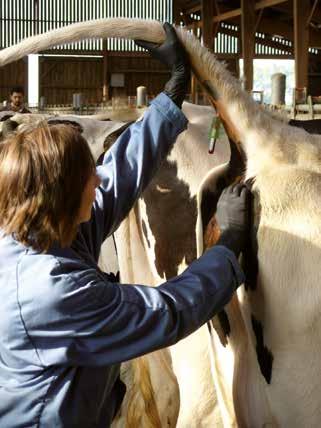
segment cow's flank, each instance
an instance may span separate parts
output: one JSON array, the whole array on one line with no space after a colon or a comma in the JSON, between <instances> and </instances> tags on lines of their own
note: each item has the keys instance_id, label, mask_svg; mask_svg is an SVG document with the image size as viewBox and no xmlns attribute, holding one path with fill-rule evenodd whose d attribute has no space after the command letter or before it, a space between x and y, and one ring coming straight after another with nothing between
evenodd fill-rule
<instances>
[{"instance_id":1,"label":"cow's flank","mask_svg":"<svg viewBox=\"0 0 321 428\"><path fill-rule=\"evenodd\" d=\"M177 166L175 162L166 161L162 164L161 173L157 174L143 194L143 199L146 205L146 210L147 218L150 229L155 241L155 263L159 276L168 279L178 274L179 267L184 259L186 264L192 263L196 256L196 245L194 237L188 231L195 229L196 211L196 198L191 196L188 184L177 178ZM177 209L179 206L179 216Z\"/></svg>"}]
</instances>

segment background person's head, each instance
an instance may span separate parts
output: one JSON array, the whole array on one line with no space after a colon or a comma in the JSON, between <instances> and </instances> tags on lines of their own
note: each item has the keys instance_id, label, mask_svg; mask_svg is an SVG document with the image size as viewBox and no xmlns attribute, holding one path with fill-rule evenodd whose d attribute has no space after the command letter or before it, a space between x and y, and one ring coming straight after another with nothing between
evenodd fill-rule
<instances>
[{"instance_id":1,"label":"background person's head","mask_svg":"<svg viewBox=\"0 0 321 428\"><path fill-rule=\"evenodd\" d=\"M95 194L95 188L100 182L96 175L95 164L87 142L78 131L67 125L44 125L31 130L11 136L0 147L0 227L5 234L11 234L20 242L45 252L55 241L62 246L70 245L75 236L78 224L89 219L92 205Z\"/></svg>"},{"instance_id":2,"label":"background person's head","mask_svg":"<svg viewBox=\"0 0 321 428\"><path fill-rule=\"evenodd\" d=\"M10 92L10 99L11 105L17 109L18 110L23 106L24 102L24 91L22 87L18 86L17 87L13 87Z\"/></svg>"}]
</instances>

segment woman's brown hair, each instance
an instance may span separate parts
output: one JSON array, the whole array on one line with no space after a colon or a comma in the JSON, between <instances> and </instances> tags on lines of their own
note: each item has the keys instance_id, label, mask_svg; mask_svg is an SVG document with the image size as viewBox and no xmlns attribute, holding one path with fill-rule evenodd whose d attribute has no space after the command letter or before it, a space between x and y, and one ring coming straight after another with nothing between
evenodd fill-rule
<instances>
[{"instance_id":1,"label":"woman's brown hair","mask_svg":"<svg viewBox=\"0 0 321 428\"><path fill-rule=\"evenodd\" d=\"M1 145L0 152L0 227L5 234L12 234L18 241L41 251L46 251L55 241L64 246L69 245L75 237L82 193L87 181L94 170L95 165L88 144L78 131L67 125L41 125L34 129L17 134L11 137Z\"/></svg>"}]
</instances>

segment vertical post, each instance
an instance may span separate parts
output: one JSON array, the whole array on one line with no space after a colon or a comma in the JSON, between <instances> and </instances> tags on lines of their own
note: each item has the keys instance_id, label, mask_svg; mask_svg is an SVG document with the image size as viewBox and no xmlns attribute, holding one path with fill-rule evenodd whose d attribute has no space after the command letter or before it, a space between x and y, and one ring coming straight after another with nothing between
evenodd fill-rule
<instances>
[{"instance_id":1,"label":"vertical post","mask_svg":"<svg viewBox=\"0 0 321 428\"><path fill-rule=\"evenodd\" d=\"M181 7L179 3L179 0L173 0L173 14L172 12L173 17L173 21L175 25L179 25L180 23L180 15Z\"/></svg>"},{"instance_id":2,"label":"vertical post","mask_svg":"<svg viewBox=\"0 0 321 428\"><path fill-rule=\"evenodd\" d=\"M220 22L216 22L214 25L213 32L213 45L214 45L214 40L217 35L218 31L220 27ZM216 16L220 14L220 10L218 5L217 0L214 0L214 16ZM214 50L214 46L213 46L213 50Z\"/></svg>"},{"instance_id":3,"label":"vertical post","mask_svg":"<svg viewBox=\"0 0 321 428\"><path fill-rule=\"evenodd\" d=\"M309 27L306 26L310 11L310 3L305 0L293 0L293 8L294 30L294 44L295 66L295 84L297 88L302 88L308 86L308 61L309 55L308 51L309 43Z\"/></svg>"},{"instance_id":4,"label":"vertical post","mask_svg":"<svg viewBox=\"0 0 321 428\"><path fill-rule=\"evenodd\" d=\"M21 60L23 61L24 75L23 85L24 91L24 95L25 101L27 104L27 100L29 99L29 73L28 60L28 56L26 56Z\"/></svg>"},{"instance_id":5,"label":"vertical post","mask_svg":"<svg viewBox=\"0 0 321 428\"><path fill-rule=\"evenodd\" d=\"M244 69L245 87L244 89L250 92L253 88L253 60L255 52L255 35L254 31L255 25L255 17L254 0L241 0L241 19L242 41L242 49Z\"/></svg>"},{"instance_id":6,"label":"vertical post","mask_svg":"<svg viewBox=\"0 0 321 428\"><path fill-rule=\"evenodd\" d=\"M214 11L214 4L213 0L202 0L201 3L202 31L203 29L203 42L204 46L205 46L212 51L213 51L214 43L214 27L213 23Z\"/></svg>"},{"instance_id":7,"label":"vertical post","mask_svg":"<svg viewBox=\"0 0 321 428\"><path fill-rule=\"evenodd\" d=\"M109 98L109 93L108 95L109 90L108 79L108 57L107 44L107 40L103 40L103 98L103 102L106 102Z\"/></svg>"}]
</instances>

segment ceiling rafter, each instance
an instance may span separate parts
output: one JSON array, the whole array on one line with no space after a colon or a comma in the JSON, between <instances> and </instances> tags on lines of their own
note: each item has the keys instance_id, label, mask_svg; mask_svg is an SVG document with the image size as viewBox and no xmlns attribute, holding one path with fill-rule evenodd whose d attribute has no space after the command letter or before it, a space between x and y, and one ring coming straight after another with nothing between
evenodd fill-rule
<instances>
[{"instance_id":1,"label":"ceiling rafter","mask_svg":"<svg viewBox=\"0 0 321 428\"><path fill-rule=\"evenodd\" d=\"M266 34L277 35L281 36L290 41L293 42L293 28L292 21L286 22L274 19L263 14L256 29L256 32L261 32ZM309 46L313 48L321 48L321 32L316 28L310 27L310 39ZM236 25L240 25L239 16L235 16L228 19L227 23L235 24ZM188 28L192 28L192 26L198 28L202 28L202 20L197 20L186 27ZM321 12L318 8L314 12L313 19L319 18L319 11L320 13L320 24L321 22ZM215 21L215 15L213 19ZM220 15L222 16L225 12ZM284 11L284 8L281 9Z\"/></svg>"}]
</instances>

